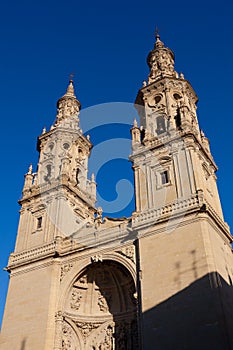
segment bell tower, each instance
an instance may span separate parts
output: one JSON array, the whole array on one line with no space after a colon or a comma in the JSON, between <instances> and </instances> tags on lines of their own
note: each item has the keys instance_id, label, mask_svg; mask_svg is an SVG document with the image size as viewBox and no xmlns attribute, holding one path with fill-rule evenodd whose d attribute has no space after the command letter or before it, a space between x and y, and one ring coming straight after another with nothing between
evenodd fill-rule
<instances>
[{"instance_id":1,"label":"bell tower","mask_svg":"<svg viewBox=\"0 0 233 350\"><path fill-rule=\"evenodd\" d=\"M133 140L133 155L135 171L136 195L136 211L140 212L159 207L164 204L190 197L199 193L199 197L203 195L211 204L222 220L222 212L217 189L215 173L217 169L210 151L208 140L199 128L196 111L198 98L191 85L184 77L182 73L178 74L174 68L174 54L170 49L165 47L158 34L154 48L149 54L147 60L150 70L148 82L144 81L143 86L139 91L136 101L136 107L140 116L140 129L135 123L132 130ZM146 161L141 162L141 148Z\"/></svg>"},{"instance_id":2,"label":"bell tower","mask_svg":"<svg viewBox=\"0 0 233 350\"><path fill-rule=\"evenodd\" d=\"M19 201L22 206L20 218L19 232L17 236L16 251L30 249L40 244L48 243L60 237L69 236L75 232L83 222L93 223L95 210L96 192L96 186L93 175L91 180L87 179L88 163L88 159L92 146L89 139L83 135L79 125L79 112L81 106L74 93L73 81L71 80L65 94L57 101L57 114L55 123L51 127L49 131L43 130L42 135L39 136L37 146L39 153L39 159L37 171L33 173L31 164L25 178L22 199Z\"/></svg>"},{"instance_id":3,"label":"bell tower","mask_svg":"<svg viewBox=\"0 0 233 350\"><path fill-rule=\"evenodd\" d=\"M39 158L37 171L33 173L32 164L25 176L25 180L21 198L19 202L21 206L19 224L15 248L14 252L10 256L7 269L10 273L10 280L1 336L1 349L50 349L54 348L55 307L59 288L61 270L67 270L67 266L61 268L59 261L65 246L70 253L73 244L72 236L85 226L93 225L96 212L95 204L96 200L96 184L93 176L88 180L88 159L92 146L88 136L84 136L79 125L79 114L81 106L75 95L72 79L65 94L57 101L57 113L55 122L48 131L44 128L42 133L38 138L38 144ZM81 246L80 240L76 246Z\"/></svg>"},{"instance_id":4,"label":"bell tower","mask_svg":"<svg viewBox=\"0 0 233 350\"><path fill-rule=\"evenodd\" d=\"M178 74L174 67L174 53L166 47L157 33L155 46L146 59L150 69L148 80L143 82L143 87L139 90L135 104L140 117L140 127L135 120L131 130L132 136L132 149L131 160L133 164L135 183L136 210L132 217L132 226L138 233L137 249L140 260L140 281L143 349L193 349L211 345L215 349L233 349L231 329L233 325L229 312L233 305L232 279L233 275L233 263L231 247L232 238L228 226L224 221L216 181L216 172L217 168L211 153L208 140L199 127L196 110L198 98L189 81L185 79L182 73Z\"/></svg>"}]
</instances>

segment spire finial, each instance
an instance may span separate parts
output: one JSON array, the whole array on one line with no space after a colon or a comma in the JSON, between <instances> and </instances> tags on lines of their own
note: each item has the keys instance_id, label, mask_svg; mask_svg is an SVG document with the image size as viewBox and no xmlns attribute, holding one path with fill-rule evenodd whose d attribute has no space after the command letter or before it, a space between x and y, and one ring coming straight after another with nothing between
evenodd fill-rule
<instances>
[{"instance_id":1,"label":"spire finial","mask_svg":"<svg viewBox=\"0 0 233 350\"><path fill-rule=\"evenodd\" d=\"M30 175L32 174L32 162L29 166L27 174Z\"/></svg>"},{"instance_id":2,"label":"spire finial","mask_svg":"<svg viewBox=\"0 0 233 350\"><path fill-rule=\"evenodd\" d=\"M66 93L58 100L57 105L57 113L55 126L61 125L62 123L63 127L67 122L70 128L71 126L75 128L78 127L79 120L78 117L81 106L79 101L78 100L75 95L74 86L72 78L74 77L74 74L70 74L69 77L70 78L68 87L67 88ZM72 124L71 119L72 119L74 124Z\"/></svg>"},{"instance_id":3,"label":"spire finial","mask_svg":"<svg viewBox=\"0 0 233 350\"><path fill-rule=\"evenodd\" d=\"M69 84L67 90L66 95L70 95L75 96L74 93L74 88L73 81L74 75L72 72L69 76L70 80L69 78Z\"/></svg>"},{"instance_id":4,"label":"spire finial","mask_svg":"<svg viewBox=\"0 0 233 350\"><path fill-rule=\"evenodd\" d=\"M156 25L155 32L155 36L156 40L159 39L160 39L159 30L159 29Z\"/></svg>"},{"instance_id":5,"label":"spire finial","mask_svg":"<svg viewBox=\"0 0 233 350\"><path fill-rule=\"evenodd\" d=\"M155 40L154 48L149 54L147 58L147 62L149 66L150 70L150 73L148 79L148 84L156 80L166 76L175 77L176 77L176 73L174 69L174 55L172 51L168 48L164 46L164 44L160 39L159 30L156 26L155 32L156 42Z\"/></svg>"},{"instance_id":6,"label":"spire finial","mask_svg":"<svg viewBox=\"0 0 233 350\"><path fill-rule=\"evenodd\" d=\"M155 48L164 47L164 43L160 40L159 29L160 28L156 27L155 32L155 37L156 41L155 44Z\"/></svg>"}]
</instances>

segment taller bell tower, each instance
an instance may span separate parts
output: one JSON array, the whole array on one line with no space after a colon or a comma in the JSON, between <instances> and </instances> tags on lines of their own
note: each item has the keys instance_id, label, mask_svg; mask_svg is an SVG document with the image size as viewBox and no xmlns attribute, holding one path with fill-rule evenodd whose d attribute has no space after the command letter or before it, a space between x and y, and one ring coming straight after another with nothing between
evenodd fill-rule
<instances>
[{"instance_id":1,"label":"taller bell tower","mask_svg":"<svg viewBox=\"0 0 233 350\"><path fill-rule=\"evenodd\" d=\"M139 91L136 101L136 107L140 116L140 130L136 124L132 129L133 137L133 155L135 171L136 195L136 211L139 212L161 207L161 205L188 198L198 193L200 197L204 196L222 220L222 212L217 189L215 172L217 168L210 151L208 140L199 128L196 111L198 98L191 85L184 77L182 73L178 74L174 68L174 54L169 48L165 47L158 34L153 50L149 54L147 60L150 70L148 82L144 81L143 86ZM143 146L145 161L141 163L141 157L137 157L140 142L139 135ZM138 167L138 159L140 164Z\"/></svg>"},{"instance_id":2,"label":"taller bell tower","mask_svg":"<svg viewBox=\"0 0 233 350\"><path fill-rule=\"evenodd\" d=\"M174 53L156 36L156 41L153 49L148 56L149 73L148 80L143 82L143 87L139 90L135 104L140 117L140 127L135 120L132 130L132 160L135 178L136 209L132 217L132 226L137 232L137 249L139 258L141 319L143 349L204 349L207 345L217 349L233 349L233 339L232 334L233 320L229 312L233 306L233 261L231 247L232 238L228 226L224 221L216 181L216 166L210 150L209 141L199 127L196 111L198 98L190 83L185 78L182 73L178 74L174 67Z\"/></svg>"}]
</instances>

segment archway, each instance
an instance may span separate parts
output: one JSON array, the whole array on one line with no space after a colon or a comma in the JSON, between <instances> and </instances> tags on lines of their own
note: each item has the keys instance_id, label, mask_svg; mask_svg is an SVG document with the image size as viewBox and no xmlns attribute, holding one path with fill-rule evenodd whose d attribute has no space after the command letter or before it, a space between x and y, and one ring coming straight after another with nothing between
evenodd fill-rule
<instances>
[{"instance_id":1,"label":"archway","mask_svg":"<svg viewBox=\"0 0 233 350\"><path fill-rule=\"evenodd\" d=\"M79 349L80 345L82 350L136 350L138 347L137 306L137 301L135 297L135 285L132 277L127 269L120 264L110 260L108 261L93 263L85 268L78 276L70 289L65 303L64 318L64 325L63 329L70 328L70 340L67 339L68 333L63 334L63 350L74 350ZM74 338L78 338L79 348L74 342Z\"/></svg>"}]
</instances>

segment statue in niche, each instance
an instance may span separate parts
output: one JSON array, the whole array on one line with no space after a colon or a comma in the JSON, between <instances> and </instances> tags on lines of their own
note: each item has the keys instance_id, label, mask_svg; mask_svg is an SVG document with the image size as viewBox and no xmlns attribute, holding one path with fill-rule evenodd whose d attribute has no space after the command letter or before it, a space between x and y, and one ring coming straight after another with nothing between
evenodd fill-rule
<instances>
[{"instance_id":1,"label":"statue in niche","mask_svg":"<svg viewBox=\"0 0 233 350\"><path fill-rule=\"evenodd\" d=\"M155 57L154 56L151 60L150 65L151 63L151 70L150 77L153 78L151 79L156 78L159 68L158 67L158 62L157 62Z\"/></svg>"},{"instance_id":2,"label":"statue in niche","mask_svg":"<svg viewBox=\"0 0 233 350\"><path fill-rule=\"evenodd\" d=\"M64 105L64 114L68 116L72 115L71 114L71 106L72 106L70 102L68 100Z\"/></svg>"},{"instance_id":3,"label":"statue in niche","mask_svg":"<svg viewBox=\"0 0 233 350\"><path fill-rule=\"evenodd\" d=\"M80 170L81 169L77 168L76 173L76 182L78 186L80 183L79 176L80 178Z\"/></svg>"},{"instance_id":4,"label":"statue in niche","mask_svg":"<svg viewBox=\"0 0 233 350\"><path fill-rule=\"evenodd\" d=\"M165 118L162 116L161 116L157 118L157 127L156 131L158 135L164 133L166 131Z\"/></svg>"},{"instance_id":5,"label":"statue in niche","mask_svg":"<svg viewBox=\"0 0 233 350\"><path fill-rule=\"evenodd\" d=\"M51 177L52 169L52 165L50 164L49 163L46 167L47 174L44 176L44 180L47 182L49 182Z\"/></svg>"},{"instance_id":6,"label":"statue in niche","mask_svg":"<svg viewBox=\"0 0 233 350\"><path fill-rule=\"evenodd\" d=\"M174 118L175 119L176 127L177 129L181 129L181 118L180 109L178 106L176 114Z\"/></svg>"}]
</instances>

